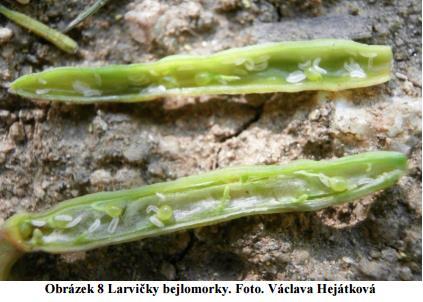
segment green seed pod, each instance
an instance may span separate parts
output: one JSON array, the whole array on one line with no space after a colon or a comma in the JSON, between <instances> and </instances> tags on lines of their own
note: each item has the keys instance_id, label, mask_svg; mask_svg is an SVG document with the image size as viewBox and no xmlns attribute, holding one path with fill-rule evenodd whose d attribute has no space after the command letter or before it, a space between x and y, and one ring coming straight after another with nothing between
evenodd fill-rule
<instances>
[{"instance_id":1,"label":"green seed pod","mask_svg":"<svg viewBox=\"0 0 423 302\"><path fill-rule=\"evenodd\" d=\"M249 215L301 211L311 211L357 199L392 185L405 173L407 166L407 158L401 153L380 151L360 154L329 161L299 161L284 165L252 166L234 167L218 170L195 176L186 177L173 181L154 184L129 190L96 193L76 198L60 203L48 211L40 213L20 213L9 218L0 229L4 239L0 241L0 254L4 243L5 258L14 260L13 253L36 251L59 253L74 251L87 250L107 245L120 243L226 221ZM11 265L0 261L0 275Z\"/></svg>"},{"instance_id":2,"label":"green seed pod","mask_svg":"<svg viewBox=\"0 0 423 302\"><path fill-rule=\"evenodd\" d=\"M77 103L112 102L135 102L151 100L162 97L180 95L197 96L207 94L233 94L291 92L311 90L321 90L336 91L379 84L389 80L392 66L392 52L390 46L368 45L346 40L327 39L308 41L271 43L231 49L206 56L177 55L166 57L156 62L142 64L122 65L114 65L102 67L60 67L21 77L11 84L10 91L27 98Z\"/></svg>"}]
</instances>

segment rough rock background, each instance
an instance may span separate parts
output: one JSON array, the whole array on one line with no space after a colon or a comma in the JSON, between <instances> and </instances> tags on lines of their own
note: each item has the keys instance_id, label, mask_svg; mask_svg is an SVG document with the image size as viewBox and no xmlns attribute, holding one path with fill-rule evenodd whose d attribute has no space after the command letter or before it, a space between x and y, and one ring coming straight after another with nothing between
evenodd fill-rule
<instances>
[{"instance_id":1,"label":"rough rock background","mask_svg":"<svg viewBox=\"0 0 423 302\"><path fill-rule=\"evenodd\" d=\"M353 203L312 213L297 213L250 217L201 229L68 255L27 254L17 263L13 272L16 279L35 280L104 279L119 280L421 280L421 237L421 1L327 0L213 0L191 1L124 0L111 2L95 15L69 33L80 45L81 51L75 56L69 56L0 16L0 219L5 219L16 212L44 210L65 199L93 192L138 186L238 164L282 163L301 158L326 159L371 150L397 150L406 153L410 160L409 173L394 187ZM193 98L171 98L141 104L73 106L35 102L7 94L7 83L21 75L61 65L97 65L148 61L176 53L208 53L228 48L261 42L315 38L338 37L369 43L389 44L393 47L395 59L392 80L387 84L335 94L320 92L234 96L208 96ZM5 4L62 30L90 1L68 0L65 9L61 1L39 0L22 6L11 0Z\"/></svg>"}]
</instances>

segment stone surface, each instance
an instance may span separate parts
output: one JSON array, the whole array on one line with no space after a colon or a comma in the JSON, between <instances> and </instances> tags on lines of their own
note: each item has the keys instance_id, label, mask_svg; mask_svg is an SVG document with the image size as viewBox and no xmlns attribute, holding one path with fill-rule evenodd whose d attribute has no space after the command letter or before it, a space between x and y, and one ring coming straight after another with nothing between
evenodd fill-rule
<instances>
[{"instance_id":1,"label":"stone surface","mask_svg":"<svg viewBox=\"0 0 423 302\"><path fill-rule=\"evenodd\" d=\"M6 43L7 42L12 38L13 34L12 30L6 27L0 27L0 44Z\"/></svg>"}]
</instances>

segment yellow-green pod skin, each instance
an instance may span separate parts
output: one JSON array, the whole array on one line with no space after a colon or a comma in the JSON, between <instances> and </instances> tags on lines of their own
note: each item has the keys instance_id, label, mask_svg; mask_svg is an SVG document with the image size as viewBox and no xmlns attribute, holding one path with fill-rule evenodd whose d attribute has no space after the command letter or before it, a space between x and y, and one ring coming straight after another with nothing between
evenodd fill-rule
<instances>
[{"instance_id":1,"label":"yellow-green pod skin","mask_svg":"<svg viewBox=\"0 0 423 302\"><path fill-rule=\"evenodd\" d=\"M392 51L389 46L367 45L347 40L325 39L307 41L270 43L226 50L208 56L178 55L166 57L156 62L126 65L113 65L101 67L60 67L21 77L11 84L10 91L27 98L77 103L112 102L135 102L151 100L162 97L180 95L195 96L207 94L238 94L284 92L296 92L310 90L323 90L332 91L371 86L385 82L390 79L392 63Z\"/></svg>"}]
</instances>

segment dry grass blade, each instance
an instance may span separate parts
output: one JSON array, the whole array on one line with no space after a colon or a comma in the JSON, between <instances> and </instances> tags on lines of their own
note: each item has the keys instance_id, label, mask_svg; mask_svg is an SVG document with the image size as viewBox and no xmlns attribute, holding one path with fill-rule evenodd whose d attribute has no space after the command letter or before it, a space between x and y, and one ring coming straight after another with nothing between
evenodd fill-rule
<instances>
[{"instance_id":1,"label":"dry grass blade","mask_svg":"<svg viewBox=\"0 0 423 302\"><path fill-rule=\"evenodd\" d=\"M98 0L93 3L93 4L83 11L68 25L64 31L65 32L69 31L79 24L87 18L97 12L100 8L106 4L109 0Z\"/></svg>"}]
</instances>

